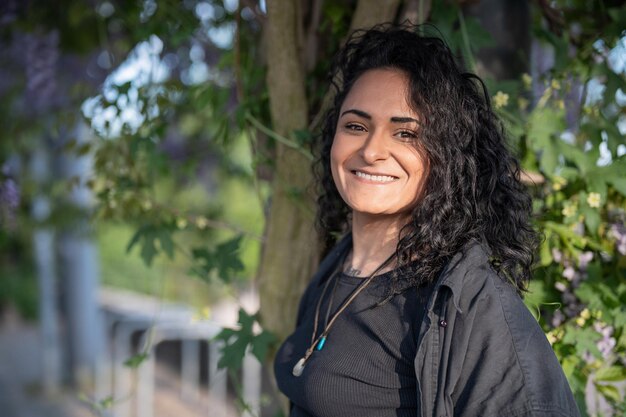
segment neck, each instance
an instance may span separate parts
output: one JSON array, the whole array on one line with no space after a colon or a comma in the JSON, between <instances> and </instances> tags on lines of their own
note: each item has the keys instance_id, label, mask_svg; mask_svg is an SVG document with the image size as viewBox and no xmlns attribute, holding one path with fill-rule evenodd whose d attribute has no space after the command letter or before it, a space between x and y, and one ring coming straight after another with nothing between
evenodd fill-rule
<instances>
[{"instance_id":1,"label":"neck","mask_svg":"<svg viewBox=\"0 0 626 417\"><path fill-rule=\"evenodd\" d=\"M395 252L399 239L399 232L408 220L406 216L402 217L396 216L371 216L360 213L353 213L352 224L352 228L353 248L352 253L349 257L345 266L346 270L350 269L351 275L362 276L368 276L375 272L378 274L386 272L394 268L394 263L392 262L378 271L375 270Z\"/></svg>"}]
</instances>

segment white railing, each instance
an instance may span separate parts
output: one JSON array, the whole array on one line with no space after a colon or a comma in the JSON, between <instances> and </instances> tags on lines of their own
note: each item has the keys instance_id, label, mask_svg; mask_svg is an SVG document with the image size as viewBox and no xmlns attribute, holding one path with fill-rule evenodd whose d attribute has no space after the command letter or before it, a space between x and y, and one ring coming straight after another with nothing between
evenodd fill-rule
<instances>
[{"instance_id":1,"label":"white railing","mask_svg":"<svg viewBox=\"0 0 626 417\"><path fill-rule=\"evenodd\" d=\"M195 320L192 309L183 305L164 302L151 297L119 290L103 289L100 295L100 305L110 342L103 362L99 367L96 385L97 397L104 398L111 394L114 400L112 409L105 412L106 417L153 417L155 404L155 366L159 359L156 353L157 348L162 342L177 341L181 342L180 383L180 398L182 402L195 403L202 396L207 398L208 409L206 415L221 417L237 416L232 398L228 397L227 382L227 372L217 367L220 356L221 342L212 340L223 328L209 320ZM261 376L261 364L249 353L244 360L242 380L242 399L248 406L251 412L242 412L241 417L260 416ZM200 345L204 342L208 343L207 360L208 389L203 393L200 378ZM147 357L135 370L125 366L124 362L138 353L146 353ZM137 335L140 339L137 346L132 346Z\"/></svg>"}]
</instances>

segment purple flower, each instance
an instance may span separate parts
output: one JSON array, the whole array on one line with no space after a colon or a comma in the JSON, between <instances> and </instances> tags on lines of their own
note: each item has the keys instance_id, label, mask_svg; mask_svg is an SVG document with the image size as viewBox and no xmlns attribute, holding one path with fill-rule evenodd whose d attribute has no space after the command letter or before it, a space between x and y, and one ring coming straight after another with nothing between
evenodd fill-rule
<instances>
[{"instance_id":1,"label":"purple flower","mask_svg":"<svg viewBox=\"0 0 626 417\"><path fill-rule=\"evenodd\" d=\"M586 270L587 266L592 259L593 261L594 253L590 251L585 251L587 252L582 252L579 256L578 261L579 259L579 268L582 270Z\"/></svg>"},{"instance_id":2,"label":"purple flower","mask_svg":"<svg viewBox=\"0 0 626 417\"><path fill-rule=\"evenodd\" d=\"M585 230L584 223L582 222L577 222L573 227L574 234L575 233L579 235L582 236L585 234Z\"/></svg>"},{"instance_id":3,"label":"purple flower","mask_svg":"<svg viewBox=\"0 0 626 417\"><path fill-rule=\"evenodd\" d=\"M626 226L623 224L613 224L610 229L610 234L615 238L616 242L616 248L618 252L622 255L626 255Z\"/></svg>"},{"instance_id":4,"label":"purple flower","mask_svg":"<svg viewBox=\"0 0 626 417\"><path fill-rule=\"evenodd\" d=\"M615 338L611 337L603 337L600 341L596 343L596 345L602 354L603 358L607 359L616 345L616 341Z\"/></svg>"},{"instance_id":5,"label":"purple flower","mask_svg":"<svg viewBox=\"0 0 626 417\"><path fill-rule=\"evenodd\" d=\"M587 350L586 350L582 356L582 357L586 364L592 364L595 360L594 356Z\"/></svg>"},{"instance_id":6,"label":"purple flower","mask_svg":"<svg viewBox=\"0 0 626 417\"><path fill-rule=\"evenodd\" d=\"M604 359L607 359L616 345L616 338L611 337L614 330L612 326L602 324L595 322L593 326L596 331L602 335L602 337L596 344L597 348L601 353Z\"/></svg>"},{"instance_id":7,"label":"purple flower","mask_svg":"<svg viewBox=\"0 0 626 417\"><path fill-rule=\"evenodd\" d=\"M553 327L557 327L561 324L562 324L565 319L565 317L563 313L559 310L556 310L553 315L551 323Z\"/></svg>"},{"instance_id":8,"label":"purple flower","mask_svg":"<svg viewBox=\"0 0 626 417\"><path fill-rule=\"evenodd\" d=\"M568 281L572 281L576 277L577 273L572 266L567 266L564 270L562 274L562 276L566 278Z\"/></svg>"},{"instance_id":9,"label":"purple flower","mask_svg":"<svg viewBox=\"0 0 626 417\"><path fill-rule=\"evenodd\" d=\"M551 248L552 256L555 262L559 263L561 262L563 258L563 254L562 253L559 249L555 248Z\"/></svg>"},{"instance_id":10,"label":"purple flower","mask_svg":"<svg viewBox=\"0 0 626 417\"><path fill-rule=\"evenodd\" d=\"M13 179L9 178L0 183L0 225L12 231L16 227L15 222L17 208L19 207L20 201L20 191L16 183Z\"/></svg>"}]
</instances>

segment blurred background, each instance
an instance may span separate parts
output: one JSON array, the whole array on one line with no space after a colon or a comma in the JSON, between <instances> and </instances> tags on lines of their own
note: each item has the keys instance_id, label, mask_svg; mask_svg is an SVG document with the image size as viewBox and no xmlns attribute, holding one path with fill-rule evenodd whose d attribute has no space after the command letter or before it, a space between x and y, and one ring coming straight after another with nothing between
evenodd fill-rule
<instances>
[{"instance_id":1,"label":"blurred background","mask_svg":"<svg viewBox=\"0 0 626 417\"><path fill-rule=\"evenodd\" d=\"M224 0L1 0L0 7L0 411L2 417L108 416L112 417L191 416L280 416L285 408L271 380L271 360L278 343L293 329L298 298L319 261L321 246L313 236L314 198L311 146L332 96L328 77L333 55L351 31L386 21L433 24L467 69L482 76L524 169L523 178L533 196L536 227L544 233L533 281L524 300L543 328L563 367L584 416L625 416L626 325L626 6L620 0L402 0Z\"/></svg>"}]
</instances>

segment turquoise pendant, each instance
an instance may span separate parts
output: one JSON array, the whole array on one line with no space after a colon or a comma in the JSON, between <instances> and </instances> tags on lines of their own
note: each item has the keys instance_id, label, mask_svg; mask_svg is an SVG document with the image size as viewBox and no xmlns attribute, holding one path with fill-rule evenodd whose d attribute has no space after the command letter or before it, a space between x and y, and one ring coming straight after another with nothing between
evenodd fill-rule
<instances>
[{"instance_id":1,"label":"turquoise pendant","mask_svg":"<svg viewBox=\"0 0 626 417\"><path fill-rule=\"evenodd\" d=\"M324 345L326 340L326 336L323 336L318 343L317 348L318 351L322 350L322 349Z\"/></svg>"}]
</instances>

